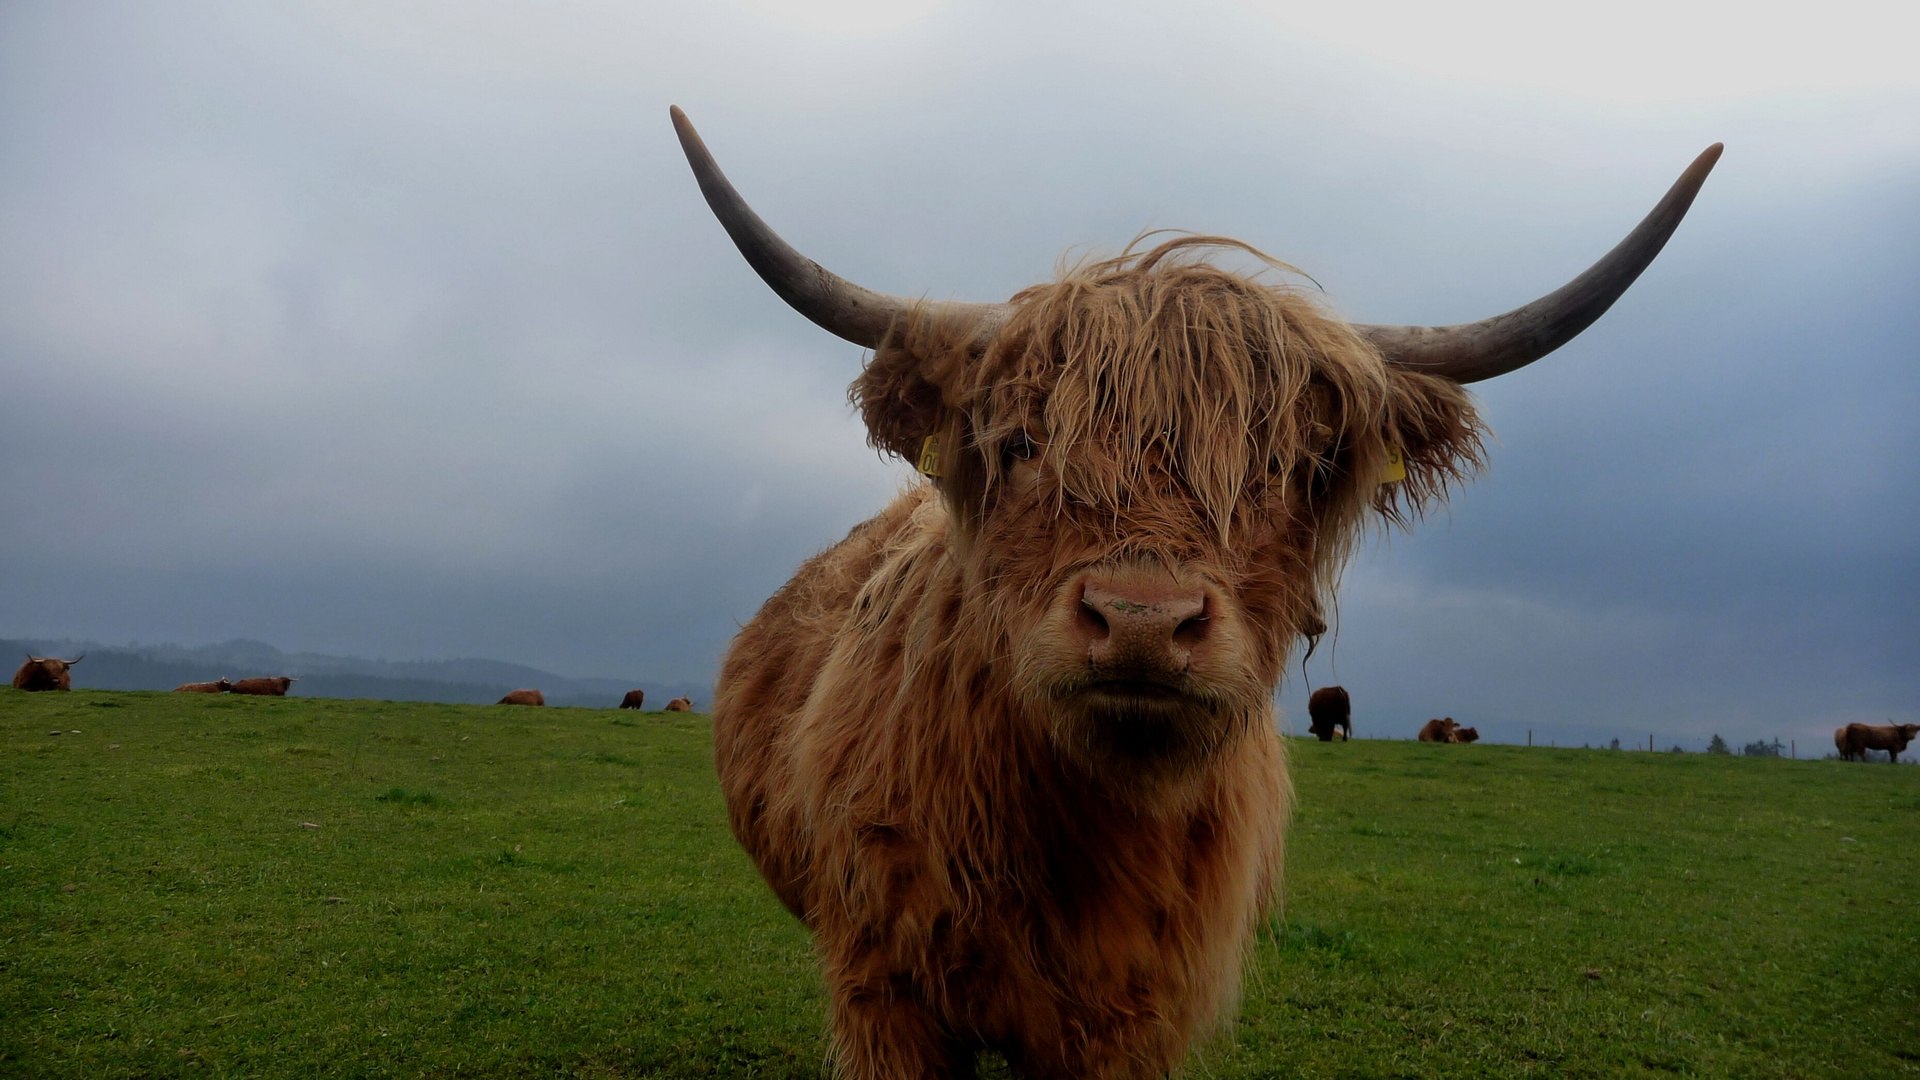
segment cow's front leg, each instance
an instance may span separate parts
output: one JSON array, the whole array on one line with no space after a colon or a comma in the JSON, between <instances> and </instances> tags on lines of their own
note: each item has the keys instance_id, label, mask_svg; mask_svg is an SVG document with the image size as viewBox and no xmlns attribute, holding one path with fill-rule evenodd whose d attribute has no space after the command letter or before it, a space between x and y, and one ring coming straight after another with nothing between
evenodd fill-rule
<instances>
[{"instance_id":1,"label":"cow's front leg","mask_svg":"<svg viewBox=\"0 0 1920 1080\"><path fill-rule=\"evenodd\" d=\"M948 1033L933 1010L919 999L906 975L838 979L830 989L830 1026L839 1075L847 1080L972 1080L975 1054Z\"/></svg>"}]
</instances>

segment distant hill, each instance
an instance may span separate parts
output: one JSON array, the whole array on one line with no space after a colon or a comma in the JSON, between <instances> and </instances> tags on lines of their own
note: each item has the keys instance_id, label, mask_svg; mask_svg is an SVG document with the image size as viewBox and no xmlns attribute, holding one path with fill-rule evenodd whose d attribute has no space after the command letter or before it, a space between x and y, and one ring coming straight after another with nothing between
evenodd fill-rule
<instances>
[{"instance_id":1,"label":"distant hill","mask_svg":"<svg viewBox=\"0 0 1920 1080\"><path fill-rule=\"evenodd\" d=\"M277 675L298 676L290 696L490 704L514 688L540 688L550 706L614 707L629 689L644 690L648 708L658 709L675 696L689 696L700 706L709 703L710 688L694 684L599 678L571 678L524 665L485 659L430 661L387 661L309 653L287 653L261 641L237 640L206 646L150 645L116 646L87 641L35 639L0 639L0 662L8 673L27 653L71 657L85 652L86 660L71 670L75 688L129 690L167 690L186 682Z\"/></svg>"}]
</instances>

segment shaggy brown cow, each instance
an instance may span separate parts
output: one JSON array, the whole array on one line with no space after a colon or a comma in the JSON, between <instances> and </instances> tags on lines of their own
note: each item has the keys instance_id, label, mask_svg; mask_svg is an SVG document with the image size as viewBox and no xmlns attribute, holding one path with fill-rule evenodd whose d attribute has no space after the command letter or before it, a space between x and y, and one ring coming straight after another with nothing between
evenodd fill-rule
<instances>
[{"instance_id":1,"label":"shaggy brown cow","mask_svg":"<svg viewBox=\"0 0 1920 1080\"><path fill-rule=\"evenodd\" d=\"M1451 717L1442 719L1430 719L1418 732L1418 742L1450 743L1456 741L1454 736L1458 726Z\"/></svg>"},{"instance_id":2,"label":"shaggy brown cow","mask_svg":"<svg viewBox=\"0 0 1920 1080\"><path fill-rule=\"evenodd\" d=\"M173 692L180 693L219 693L226 692L232 689L234 685L230 679L223 678L217 681L203 682L190 682L176 687Z\"/></svg>"},{"instance_id":3,"label":"shaggy brown cow","mask_svg":"<svg viewBox=\"0 0 1920 1080\"><path fill-rule=\"evenodd\" d=\"M644 692L639 689L627 691L619 705L619 709L642 709L644 700Z\"/></svg>"},{"instance_id":4,"label":"shaggy brown cow","mask_svg":"<svg viewBox=\"0 0 1920 1080\"><path fill-rule=\"evenodd\" d=\"M1920 724L1884 725L1869 725L1853 722L1836 734L1837 741L1842 743L1842 758L1867 761L1866 750L1887 751L1891 762L1897 763L1899 757L1916 738L1920 738Z\"/></svg>"},{"instance_id":5,"label":"shaggy brown cow","mask_svg":"<svg viewBox=\"0 0 1920 1080\"><path fill-rule=\"evenodd\" d=\"M230 693L260 696L286 696L292 682L299 681L298 677L268 677L248 678L232 682L229 687Z\"/></svg>"},{"instance_id":6,"label":"shaggy brown cow","mask_svg":"<svg viewBox=\"0 0 1920 1080\"><path fill-rule=\"evenodd\" d=\"M496 703L502 705L541 706L545 705L544 697L541 691L537 689L515 689L504 696Z\"/></svg>"},{"instance_id":7,"label":"shaggy brown cow","mask_svg":"<svg viewBox=\"0 0 1920 1080\"><path fill-rule=\"evenodd\" d=\"M1310 719L1309 731L1318 737L1319 741L1333 741L1338 728L1343 739L1351 739L1351 704L1349 694L1340 686L1328 686L1316 690L1309 696L1308 707Z\"/></svg>"},{"instance_id":8,"label":"shaggy brown cow","mask_svg":"<svg viewBox=\"0 0 1920 1080\"><path fill-rule=\"evenodd\" d=\"M1852 760L1852 756L1849 751L1846 736L1846 726L1835 728L1834 735L1834 741L1841 760Z\"/></svg>"},{"instance_id":9,"label":"shaggy brown cow","mask_svg":"<svg viewBox=\"0 0 1920 1080\"><path fill-rule=\"evenodd\" d=\"M827 330L875 352L851 391L877 448L915 460L932 477L802 567L734 639L713 700L716 763L734 831L780 899L811 929L824 967L837 1068L849 1079L970 1076L975 1053L991 1047L1028 1077L1156 1077L1179 1065L1195 1035L1222 1021L1236 996L1245 947L1278 882L1290 791L1270 697L1368 520L1408 521L1481 463L1481 425L1462 384L1506 372L1546 354L1597 318L1664 244L1719 151L1708 150L1629 239L1565 289L1486 323L1446 328L1353 326L1324 311L1308 293L1207 263L1209 250L1254 259L1253 248L1217 238L1184 238L1078 266L1001 304L911 301L870 292L835 276L785 244L743 203L677 108L672 117L707 201L749 262L782 298Z\"/></svg>"},{"instance_id":10,"label":"shaggy brown cow","mask_svg":"<svg viewBox=\"0 0 1920 1080\"><path fill-rule=\"evenodd\" d=\"M1456 727L1448 741L1461 744L1471 743L1477 741L1479 737L1476 727Z\"/></svg>"},{"instance_id":11,"label":"shaggy brown cow","mask_svg":"<svg viewBox=\"0 0 1920 1080\"><path fill-rule=\"evenodd\" d=\"M27 659L15 673L11 682L12 688L27 691L69 691L71 686L70 668L84 659L84 653L72 660L66 660L49 657L37 657L27 654Z\"/></svg>"},{"instance_id":12,"label":"shaggy brown cow","mask_svg":"<svg viewBox=\"0 0 1920 1080\"><path fill-rule=\"evenodd\" d=\"M678 697L669 701L665 707L665 711L682 712L689 712L693 710L693 704L690 698L684 697Z\"/></svg>"}]
</instances>

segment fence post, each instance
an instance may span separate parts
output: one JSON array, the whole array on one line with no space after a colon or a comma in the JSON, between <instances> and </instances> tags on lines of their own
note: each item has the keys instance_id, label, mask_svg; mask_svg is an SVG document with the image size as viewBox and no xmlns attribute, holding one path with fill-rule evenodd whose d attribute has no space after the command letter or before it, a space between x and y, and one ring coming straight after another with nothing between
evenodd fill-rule
<instances>
[{"instance_id":1,"label":"fence post","mask_svg":"<svg viewBox=\"0 0 1920 1080\"><path fill-rule=\"evenodd\" d=\"M1790 754L1792 758L1797 759L1797 748L1795 740L1790 740Z\"/></svg>"},{"instance_id":2,"label":"fence post","mask_svg":"<svg viewBox=\"0 0 1920 1080\"><path fill-rule=\"evenodd\" d=\"M1528 729L1527 736L1527 744L1530 748L1533 744L1533 738L1531 729Z\"/></svg>"},{"instance_id":3,"label":"fence post","mask_svg":"<svg viewBox=\"0 0 1920 1080\"><path fill-rule=\"evenodd\" d=\"M1654 737L1651 733L1649 736L1649 752L1654 752Z\"/></svg>"}]
</instances>

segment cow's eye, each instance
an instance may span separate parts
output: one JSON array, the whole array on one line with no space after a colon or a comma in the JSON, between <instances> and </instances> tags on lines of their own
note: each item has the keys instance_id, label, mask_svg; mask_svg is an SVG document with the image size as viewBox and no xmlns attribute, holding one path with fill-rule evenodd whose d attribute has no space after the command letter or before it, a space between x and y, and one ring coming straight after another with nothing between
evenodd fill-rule
<instances>
[{"instance_id":1,"label":"cow's eye","mask_svg":"<svg viewBox=\"0 0 1920 1080\"><path fill-rule=\"evenodd\" d=\"M1009 466L1016 461L1027 461L1034 457L1036 450L1029 436L1023 429L1012 434L1003 445L1003 459Z\"/></svg>"}]
</instances>

